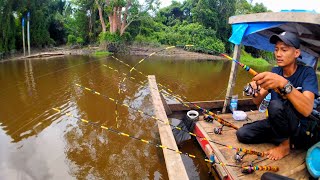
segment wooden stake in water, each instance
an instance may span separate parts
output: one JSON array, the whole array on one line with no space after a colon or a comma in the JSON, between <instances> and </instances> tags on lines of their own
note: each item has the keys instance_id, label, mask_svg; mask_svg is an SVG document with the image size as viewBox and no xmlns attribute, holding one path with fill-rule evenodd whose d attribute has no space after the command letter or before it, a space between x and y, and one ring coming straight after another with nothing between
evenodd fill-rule
<instances>
[{"instance_id":1,"label":"wooden stake in water","mask_svg":"<svg viewBox=\"0 0 320 180\"><path fill-rule=\"evenodd\" d=\"M28 18L27 23L27 33L28 47L28 53L29 57L31 53L30 44L30 12L28 12L27 17Z\"/></svg>"}]
</instances>

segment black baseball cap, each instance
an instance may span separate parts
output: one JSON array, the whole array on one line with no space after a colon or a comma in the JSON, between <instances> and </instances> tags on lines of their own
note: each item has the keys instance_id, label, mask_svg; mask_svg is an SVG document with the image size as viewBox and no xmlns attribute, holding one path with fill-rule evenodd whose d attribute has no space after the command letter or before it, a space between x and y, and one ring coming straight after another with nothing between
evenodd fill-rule
<instances>
[{"instance_id":1,"label":"black baseball cap","mask_svg":"<svg viewBox=\"0 0 320 180\"><path fill-rule=\"evenodd\" d=\"M297 49L301 48L300 47L300 40L296 35L296 34L289 32L283 32L280 34L275 34L271 36L269 42L273 44L276 44L279 40L290 46L295 47Z\"/></svg>"}]
</instances>

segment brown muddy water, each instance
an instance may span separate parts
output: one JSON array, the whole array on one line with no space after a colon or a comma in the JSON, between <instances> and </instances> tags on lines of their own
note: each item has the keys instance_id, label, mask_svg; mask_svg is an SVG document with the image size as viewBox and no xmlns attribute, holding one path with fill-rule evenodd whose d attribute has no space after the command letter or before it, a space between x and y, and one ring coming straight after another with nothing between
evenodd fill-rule
<instances>
[{"instance_id":1,"label":"brown muddy water","mask_svg":"<svg viewBox=\"0 0 320 180\"><path fill-rule=\"evenodd\" d=\"M106 131L87 124L81 123L77 119L66 116L65 113L69 113L77 117L96 122L140 138L160 143L155 120L122 106L118 106L119 117L116 121L115 108L115 103L104 98L79 88L76 84L85 86L148 113L152 114L153 110L146 78L134 72L130 75L136 80L128 80L122 85L123 93L118 97L118 85L125 76L115 72L104 66L105 65L112 67L122 73L128 73L130 69L109 57L97 58L85 56L68 56L66 57L43 60L8 61L0 63L0 179L168 179L162 150L135 140ZM178 60L154 57L143 62L137 68L145 74L151 74L156 75L157 82L167 86L177 94L186 96L189 101L224 99L231 65L231 61L204 61ZM186 165L190 179L208 179L208 170L204 162L183 156L183 160ZM251 79L250 75L243 70L239 70L235 93L242 97L242 87ZM192 141L187 143L182 147L182 151L204 157L196 143ZM142 57L117 57L131 65L136 64ZM57 113L51 109L55 107L61 109L63 114ZM259 72L265 69L253 67ZM143 85L136 83L142 81Z\"/></svg>"}]
</instances>

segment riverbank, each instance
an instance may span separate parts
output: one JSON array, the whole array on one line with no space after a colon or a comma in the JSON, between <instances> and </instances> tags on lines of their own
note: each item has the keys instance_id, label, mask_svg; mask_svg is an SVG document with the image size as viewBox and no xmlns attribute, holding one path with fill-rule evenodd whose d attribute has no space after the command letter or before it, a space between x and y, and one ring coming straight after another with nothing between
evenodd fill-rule
<instances>
[{"instance_id":1,"label":"riverbank","mask_svg":"<svg viewBox=\"0 0 320 180\"><path fill-rule=\"evenodd\" d=\"M131 45L133 46L128 46L125 54L135 56L148 56L151 54L156 52L155 56L161 57L164 59L168 58L178 60L228 60L220 56L194 52L186 50L182 48L171 48L165 51L166 46L143 46ZM21 53L16 53L13 55L4 59L0 60L0 62L29 59L48 59L62 56L71 55L76 55L99 56L107 56L113 54L106 51L102 51L98 46L89 46L84 47L80 48L72 48L68 46L64 46L44 49L37 49L33 50L31 56L25 56ZM243 51L241 53L241 62L249 66L270 66L270 64L265 60L261 58L255 58L251 56L252 55Z\"/></svg>"},{"instance_id":2,"label":"riverbank","mask_svg":"<svg viewBox=\"0 0 320 180\"><path fill-rule=\"evenodd\" d=\"M30 57L29 55L24 56L22 52L15 53L1 60L0 58L0 62L9 61L19 60L30 59L47 59L61 56L70 55L90 55L99 50L99 47L89 46L81 48L72 48L68 46L60 46L62 47L58 47L39 49L32 49Z\"/></svg>"},{"instance_id":3,"label":"riverbank","mask_svg":"<svg viewBox=\"0 0 320 180\"><path fill-rule=\"evenodd\" d=\"M175 48L164 50L167 46L154 47L142 46L128 46L127 54L137 56L147 56L152 53L157 52L154 56L166 57L170 57L170 59L175 58L173 59L190 60L220 60L225 59L220 56L216 56L207 54L188 51L181 48ZM31 59L47 59L61 56L70 55L97 55L101 54L99 50L99 47L95 46L89 46L77 49L68 47L69 46L62 46L64 47L59 47L43 49L39 49L33 50L30 56L23 56L23 53L16 53L6 58L1 60L1 62L8 61L16 60ZM103 53L106 54L108 53Z\"/></svg>"},{"instance_id":4,"label":"riverbank","mask_svg":"<svg viewBox=\"0 0 320 180\"><path fill-rule=\"evenodd\" d=\"M130 55L143 56L147 56L154 52L158 52L154 56L169 57L174 59L189 60L223 60L226 58L219 56L213 55L188 51L182 48L173 48L166 50L162 51L160 51L169 46L153 47L148 47L134 46L130 46L129 49Z\"/></svg>"}]
</instances>

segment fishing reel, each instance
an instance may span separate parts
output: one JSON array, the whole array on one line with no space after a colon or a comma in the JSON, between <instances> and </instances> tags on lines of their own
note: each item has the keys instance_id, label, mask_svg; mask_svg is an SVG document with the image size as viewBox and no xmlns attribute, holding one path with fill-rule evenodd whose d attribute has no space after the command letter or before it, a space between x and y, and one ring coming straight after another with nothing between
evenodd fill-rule
<instances>
[{"instance_id":1,"label":"fishing reel","mask_svg":"<svg viewBox=\"0 0 320 180\"><path fill-rule=\"evenodd\" d=\"M214 133L217 134L221 135L223 130L224 125L221 126L223 127L215 127L214 129Z\"/></svg>"},{"instance_id":2,"label":"fishing reel","mask_svg":"<svg viewBox=\"0 0 320 180\"><path fill-rule=\"evenodd\" d=\"M235 160L237 164L244 162L243 161L244 156L247 155L246 153L242 155L241 156L240 152L236 152L235 156L234 157Z\"/></svg>"},{"instance_id":3,"label":"fishing reel","mask_svg":"<svg viewBox=\"0 0 320 180\"><path fill-rule=\"evenodd\" d=\"M250 83L246 85L243 90L243 94L245 94L247 96L255 96L253 95L257 93L261 90L259 88L255 89L254 89Z\"/></svg>"},{"instance_id":4,"label":"fishing reel","mask_svg":"<svg viewBox=\"0 0 320 180\"><path fill-rule=\"evenodd\" d=\"M253 162L249 162L248 164L243 164L241 168L241 172L245 174L251 174L255 171L254 167Z\"/></svg>"}]
</instances>

